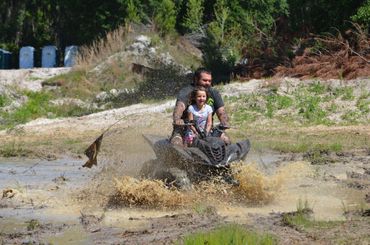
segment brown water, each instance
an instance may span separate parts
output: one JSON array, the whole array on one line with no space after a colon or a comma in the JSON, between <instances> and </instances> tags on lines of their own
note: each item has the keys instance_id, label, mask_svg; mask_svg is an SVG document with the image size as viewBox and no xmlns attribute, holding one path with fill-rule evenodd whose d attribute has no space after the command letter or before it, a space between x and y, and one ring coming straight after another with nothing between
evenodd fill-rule
<instances>
[{"instance_id":1,"label":"brown water","mask_svg":"<svg viewBox=\"0 0 370 245\"><path fill-rule=\"evenodd\" d=\"M153 219L178 213L196 212L200 206L213 206L218 214L225 217L229 221L244 223L249 223L248 214L267 215L272 212L281 212L296 211L299 200L308 202L317 220L344 220L343 209L360 204L364 194L354 189L348 188L337 180L339 178L346 179L346 171L357 167L349 165L315 166L303 161L281 161L281 156L270 153L263 155L252 155L248 157L238 178L241 182L241 187L237 188L208 183L195 187L191 192L182 192L168 189L163 185L150 181L141 181L134 178L142 162L155 156L143 139L132 131L125 136L130 142L122 146L121 160L115 156L115 161L105 155L97 168L89 169L81 168L85 160L63 159L52 161L46 161L23 159L0 159L0 190L12 189L16 193L14 197L1 199L0 218L0 231L7 234L21 232L27 228L25 221L35 219L44 224L53 224L52 228L48 229L39 236L39 241L50 242L54 244L91 244L95 238L95 233L87 232L80 222L81 212L91 214L97 217L104 215L99 225L103 231L141 230L149 228ZM101 205L107 200L107 195L118 192L131 198L131 207L107 208ZM140 205L144 197L152 202L143 209ZM336 180L324 177L331 175L338 176ZM87 190L87 194L80 196L80 193ZM137 204L134 200L141 200ZM137 145L143 145L140 149ZM103 198L98 202L102 194Z\"/></svg>"}]
</instances>

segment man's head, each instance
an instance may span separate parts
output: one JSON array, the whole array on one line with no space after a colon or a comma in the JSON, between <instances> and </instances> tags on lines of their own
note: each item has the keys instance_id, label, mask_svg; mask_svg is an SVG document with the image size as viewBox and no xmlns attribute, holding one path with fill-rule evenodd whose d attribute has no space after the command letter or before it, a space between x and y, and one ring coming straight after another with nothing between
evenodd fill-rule
<instances>
[{"instance_id":1,"label":"man's head","mask_svg":"<svg viewBox=\"0 0 370 245\"><path fill-rule=\"evenodd\" d=\"M206 88L207 88L211 87L212 81L212 76L211 71L205 68L199 68L194 72L194 76L193 79L194 85L198 86L202 86Z\"/></svg>"}]
</instances>

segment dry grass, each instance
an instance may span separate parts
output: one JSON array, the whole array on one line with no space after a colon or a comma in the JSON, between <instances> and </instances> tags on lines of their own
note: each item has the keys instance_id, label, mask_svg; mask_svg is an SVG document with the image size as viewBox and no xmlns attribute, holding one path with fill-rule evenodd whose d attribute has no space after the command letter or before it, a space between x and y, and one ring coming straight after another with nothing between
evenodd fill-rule
<instances>
[{"instance_id":1,"label":"dry grass","mask_svg":"<svg viewBox=\"0 0 370 245\"><path fill-rule=\"evenodd\" d=\"M302 79L317 77L324 79L346 79L348 80L360 77L368 77L370 74L370 57L369 53L370 47L370 37L358 24L352 23L353 27L342 34L338 31L337 36L331 35L319 36L314 38L316 43L314 46L305 48L303 55L295 57L292 62L292 67L278 66L276 69L275 77L291 76L298 77Z\"/></svg>"},{"instance_id":2,"label":"dry grass","mask_svg":"<svg viewBox=\"0 0 370 245\"><path fill-rule=\"evenodd\" d=\"M127 40L127 36L128 30L126 26L120 26L120 27L110 32L109 31L105 37L106 38L102 38L95 41L90 45L81 47L78 54L76 58L76 63L77 67L89 67L97 64L106 58L122 50Z\"/></svg>"}]
</instances>

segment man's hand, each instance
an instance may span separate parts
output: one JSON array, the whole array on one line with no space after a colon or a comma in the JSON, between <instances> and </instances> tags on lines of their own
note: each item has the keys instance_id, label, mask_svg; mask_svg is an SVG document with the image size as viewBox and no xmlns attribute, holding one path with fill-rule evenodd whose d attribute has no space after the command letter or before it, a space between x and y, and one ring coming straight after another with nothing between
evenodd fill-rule
<instances>
[{"instance_id":1,"label":"man's hand","mask_svg":"<svg viewBox=\"0 0 370 245\"><path fill-rule=\"evenodd\" d=\"M184 122L181 118L183 114L184 110L185 112L186 107L184 103L180 101L177 101L176 105L174 109L173 116L173 124L175 125L179 125L184 124Z\"/></svg>"},{"instance_id":2,"label":"man's hand","mask_svg":"<svg viewBox=\"0 0 370 245\"><path fill-rule=\"evenodd\" d=\"M173 124L176 126L184 126L185 123L183 119L177 119L173 121Z\"/></svg>"},{"instance_id":3,"label":"man's hand","mask_svg":"<svg viewBox=\"0 0 370 245\"><path fill-rule=\"evenodd\" d=\"M224 107L220 107L216 112L218 118L221 124L225 127L230 127L229 123L229 119L227 115Z\"/></svg>"}]
</instances>

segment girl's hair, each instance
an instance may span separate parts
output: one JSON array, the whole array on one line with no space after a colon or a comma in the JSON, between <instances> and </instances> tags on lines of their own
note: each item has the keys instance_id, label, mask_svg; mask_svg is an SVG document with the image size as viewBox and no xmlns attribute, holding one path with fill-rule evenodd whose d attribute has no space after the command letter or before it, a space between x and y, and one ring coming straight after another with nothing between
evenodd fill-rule
<instances>
[{"instance_id":1,"label":"girl's hair","mask_svg":"<svg viewBox=\"0 0 370 245\"><path fill-rule=\"evenodd\" d=\"M189 99L189 103L187 104L191 105L196 103L196 96L199 91L204 91L206 94L206 99L208 99L209 95L209 94L208 90L204 87L200 86L198 86L193 89L193 90L190 94Z\"/></svg>"}]
</instances>

